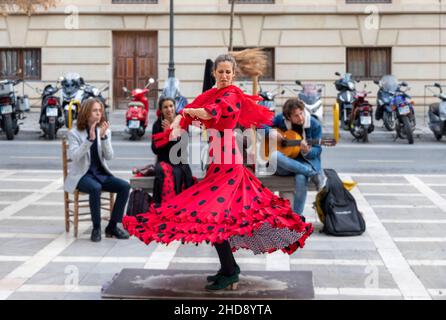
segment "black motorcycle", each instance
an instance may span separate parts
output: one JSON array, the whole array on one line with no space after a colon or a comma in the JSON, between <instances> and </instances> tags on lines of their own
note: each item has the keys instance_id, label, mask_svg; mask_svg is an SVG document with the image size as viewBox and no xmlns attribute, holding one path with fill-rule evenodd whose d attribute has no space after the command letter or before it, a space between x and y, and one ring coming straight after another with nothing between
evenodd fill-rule
<instances>
[{"instance_id":1,"label":"black motorcycle","mask_svg":"<svg viewBox=\"0 0 446 320\"><path fill-rule=\"evenodd\" d=\"M407 93L408 88L405 90L400 89L403 87L408 87L407 82L403 82L398 85L397 89L393 95L391 102L391 105L394 112L396 112L397 120L395 124L395 130L397 134L395 140L398 138L407 139L409 144L414 144L414 138L413 133L415 129L416 123L414 108L414 103L411 98Z\"/></svg>"},{"instance_id":2,"label":"black motorcycle","mask_svg":"<svg viewBox=\"0 0 446 320\"><path fill-rule=\"evenodd\" d=\"M71 129L73 121L77 119L77 115L82 101L83 94L83 90L81 89L85 84L84 79L77 73L68 73L58 79L62 87L61 88L60 103L64 111L65 124L67 128Z\"/></svg>"},{"instance_id":3,"label":"black motorcycle","mask_svg":"<svg viewBox=\"0 0 446 320\"><path fill-rule=\"evenodd\" d=\"M81 87L81 89L83 93L81 100L82 103L86 100L90 98L96 98L100 100L104 106L105 110L105 116L108 121L109 118L109 107L107 103L106 104L106 99L103 97L102 92L108 91L109 87L108 85L103 88L100 90L96 87L90 84L85 84L85 85Z\"/></svg>"},{"instance_id":4,"label":"black motorcycle","mask_svg":"<svg viewBox=\"0 0 446 320\"><path fill-rule=\"evenodd\" d=\"M270 110L271 111L275 112L276 108L275 98L279 95L283 95L285 92L285 90L280 91L282 92L277 92L277 90L269 91L265 90L260 86L258 95L264 100L258 102L258 104L263 106Z\"/></svg>"},{"instance_id":5,"label":"black motorcycle","mask_svg":"<svg viewBox=\"0 0 446 320\"><path fill-rule=\"evenodd\" d=\"M375 120L383 120L384 127L389 131L395 130L395 125L397 121L397 115L396 111L392 107L391 102L395 93L398 88L398 82L396 77L392 75L384 75L380 81L374 80L374 83L380 87L377 93L377 107L375 115Z\"/></svg>"},{"instance_id":6,"label":"black motorcycle","mask_svg":"<svg viewBox=\"0 0 446 320\"><path fill-rule=\"evenodd\" d=\"M57 132L64 124L63 110L58 98L56 94L59 90L59 88L50 84L45 87L41 93L41 113L39 123L41 128L44 133L44 136L50 140L54 140L57 136Z\"/></svg>"},{"instance_id":7,"label":"black motorcycle","mask_svg":"<svg viewBox=\"0 0 446 320\"><path fill-rule=\"evenodd\" d=\"M355 83L360 81L354 80L352 75L349 73L344 74L343 76L338 72L334 74L340 77L342 77L334 82L337 91L339 91L337 98L337 102L340 108L340 118L341 124L344 130L349 130L350 124L351 123L350 118L353 109L353 105L356 99L356 90Z\"/></svg>"},{"instance_id":8,"label":"black motorcycle","mask_svg":"<svg viewBox=\"0 0 446 320\"><path fill-rule=\"evenodd\" d=\"M435 83L434 86L440 90L440 94L434 94L435 97L439 98L440 102L434 103L429 105L428 115L429 119L429 127L434 134L435 137L439 142L444 134L446 137L446 94L442 92L444 91L439 83Z\"/></svg>"},{"instance_id":9,"label":"black motorcycle","mask_svg":"<svg viewBox=\"0 0 446 320\"><path fill-rule=\"evenodd\" d=\"M8 140L13 140L15 135L17 135L19 131L19 125L18 120L23 117L23 113L20 109L18 104L18 100L15 93L14 86L23 81L22 79L16 80L6 80L0 80L0 127L5 133Z\"/></svg>"}]
</instances>

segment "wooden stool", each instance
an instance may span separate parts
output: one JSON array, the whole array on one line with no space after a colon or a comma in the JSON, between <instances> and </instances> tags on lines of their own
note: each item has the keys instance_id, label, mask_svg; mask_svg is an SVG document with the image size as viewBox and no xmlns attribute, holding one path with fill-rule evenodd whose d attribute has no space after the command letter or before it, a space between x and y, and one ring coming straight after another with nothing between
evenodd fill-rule
<instances>
[{"instance_id":1,"label":"wooden stool","mask_svg":"<svg viewBox=\"0 0 446 320\"><path fill-rule=\"evenodd\" d=\"M73 223L74 229L74 236L77 237L78 235L78 225L79 221L91 221L91 216L89 204L89 199L84 197L89 195L81 192L76 189L73 194L74 198L70 200L70 194L64 191L64 202L65 220L65 224L66 232L69 232L70 228L70 223ZM66 138L63 138L62 143L63 176L64 183L68 172L68 163L72 161L67 157L67 149L68 147ZM112 212L114 204L114 193L110 192L108 197L102 197L102 191L101 194L101 199L106 201L103 206L101 200L101 209L108 211L110 216ZM103 215L102 219L107 221L110 219ZM81 211L79 210L87 207L88 211ZM78 218L81 216L88 216L84 218ZM81 200L79 196L83 196Z\"/></svg>"}]
</instances>

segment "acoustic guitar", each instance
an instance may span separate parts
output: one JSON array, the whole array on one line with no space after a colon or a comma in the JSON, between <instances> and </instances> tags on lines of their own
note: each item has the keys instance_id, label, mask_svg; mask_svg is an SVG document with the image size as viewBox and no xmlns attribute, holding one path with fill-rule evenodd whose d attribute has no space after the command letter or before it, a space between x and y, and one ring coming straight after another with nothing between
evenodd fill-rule
<instances>
[{"instance_id":1,"label":"acoustic guitar","mask_svg":"<svg viewBox=\"0 0 446 320\"><path fill-rule=\"evenodd\" d=\"M271 153L275 151L279 151L288 157L294 159L298 156L301 151L301 147L300 146L303 140L302 136L298 133L293 130L282 131L281 129L274 128L277 132L281 134L284 138L281 142L276 144L276 148L272 150L273 149L269 142L269 138L265 136L261 144L260 156L263 160L268 161ZM336 145L336 139L309 139L311 140L306 140L307 144L311 146L311 145L318 144L326 146L332 146Z\"/></svg>"}]
</instances>

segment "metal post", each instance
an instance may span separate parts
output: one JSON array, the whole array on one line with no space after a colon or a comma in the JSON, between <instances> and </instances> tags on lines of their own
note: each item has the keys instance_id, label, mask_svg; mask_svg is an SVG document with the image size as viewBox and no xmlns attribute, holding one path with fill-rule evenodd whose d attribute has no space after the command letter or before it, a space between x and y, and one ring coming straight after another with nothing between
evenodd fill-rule
<instances>
[{"instance_id":1,"label":"metal post","mask_svg":"<svg viewBox=\"0 0 446 320\"><path fill-rule=\"evenodd\" d=\"M339 141L339 112L340 112L339 108L339 104L336 102L333 107L333 128L334 138L337 144Z\"/></svg>"},{"instance_id":2,"label":"metal post","mask_svg":"<svg viewBox=\"0 0 446 320\"><path fill-rule=\"evenodd\" d=\"M174 56L173 45L174 47L174 11L173 6L174 6L173 2L175 1L171 0L170 1L170 30L169 55L169 59L168 76L169 78L173 78L175 77Z\"/></svg>"}]
</instances>

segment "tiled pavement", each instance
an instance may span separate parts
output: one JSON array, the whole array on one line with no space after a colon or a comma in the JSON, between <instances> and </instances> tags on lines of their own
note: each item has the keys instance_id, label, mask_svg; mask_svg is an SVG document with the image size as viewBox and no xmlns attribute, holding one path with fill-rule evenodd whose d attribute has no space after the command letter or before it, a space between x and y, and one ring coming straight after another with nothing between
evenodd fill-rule
<instances>
[{"instance_id":1,"label":"tiled pavement","mask_svg":"<svg viewBox=\"0 0 446 320\"><path fill-rule=\"evenodd\" d=\"M235 254L242 270L289 270L292 277L292 270L312 270L316 299L446 299L446 184L444 175L406 175L344 174L340 177L354 179L358 184L353 193L367 222L367 231L362 236L356 237L335 238L319 233L321 227L311 206L315 193L309 193L305 214L315 225L315 232L309 239L305 248L290 256L280 253L256 256L247 251L240 250ZM214 249L207 245L184 245L172 244L167 247L153 243L146 246L137 239L121 241L105 238L99 243L90 242L89 237L91 225L85 222L80 225L80 237L76 239L64 231L62 179L60 171L0 170L0 299L100 299L100 288L123 268L165 268L183 270L218 270L218 260ZM122 178L129 178L130 174L126 172L115 172Z\"/></svg>"}]
</instances>

